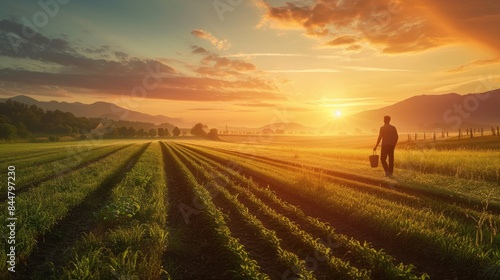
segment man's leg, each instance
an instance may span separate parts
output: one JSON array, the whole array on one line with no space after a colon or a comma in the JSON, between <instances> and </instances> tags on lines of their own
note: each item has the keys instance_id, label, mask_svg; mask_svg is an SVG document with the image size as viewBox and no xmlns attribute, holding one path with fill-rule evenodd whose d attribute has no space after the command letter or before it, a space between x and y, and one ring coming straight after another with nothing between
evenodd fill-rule
<instances>
[{"instance_id":1,"label":"man's leg","mask_svg":"<svg viewBox=\"0 0 500 280\"><path fill-rule=\"evenodd\" d=\"M388 174L389 176L389 169L386 159L387 161L388 151L388 147L383 145L381 148L381 162L387 177Z\"/></svg>"},{"instance_id":2,"label":"man's leg","mask_svg":"<svg viewBox=\"0 0 500 280\"><path fill-rule=\"evenodd\" d=\"M390 174L391 175L393 174L394 160L394 152L395 146L387 146L387 151L389 163L388 167L388 171Z\"/></svg>"}]
</instances>

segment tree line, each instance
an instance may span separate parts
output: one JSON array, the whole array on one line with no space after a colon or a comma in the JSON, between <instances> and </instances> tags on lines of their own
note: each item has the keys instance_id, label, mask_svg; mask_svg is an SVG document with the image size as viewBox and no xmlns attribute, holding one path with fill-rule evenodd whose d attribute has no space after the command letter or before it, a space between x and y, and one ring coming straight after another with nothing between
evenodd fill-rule
<instances>
[{"instance_id":1,"label":"tree line","mask_svg":"<svg viewBox=\"0 0 500 280\"><path fill-rule=\"evenodd\" d=\"M171 135L168 128L157 128L143 129L145 128L136 129L133 127L129 127L123 126L119 128L116 127L104 134L104 138L127 137L167 137L174 136L176 137L182 134L186 135L183 133L181 131L178 127L174 127Z\"/></svg>"},{"instance_id":2,"label":"tree line","mask_svg":"<svg viewBox=\"0 0 500 280\"><path fill-rule=\"evenodd\" d=\"M38 136L49 136L49 140L57 142L58 136L72 136L74 139L79 137L83 139L96 132L102 124L103 119L97 118L77 117L73 114L69 112L63 112L59 110L49 110L45 111L36 105L29 105L8 99L5 103L0 103L0 139L8 140L17 139L29 139ZM121 120L112 121L112 125L105 132L102 136L106 138L156 137L177 137L181 135L186 135L187 130L182 131L177 127L167 123L156 125L152 123L136 122ZM218 140L217 129L211 129L207 133L208 127L198 122L189 132L193 135L214 140Z\"/></svg>"},{"instance_id":3,"label":"tree line","mask_svg":"<svg viewBox=\"0 0 500 280\"><path fill-rule=\"evenodd\" d=\"M76 137L82 136L90 133L98 127L102 122L101 118L76 117L73 113L56 110L44 110L36 105L29 105L8 99L6 102L0 102L0 139L8 140L15 139L28 139L38 136L60 136L64 135ZM170 136L169 128L171 128L173 137L181 135L180 129L166 123L156 126L152 123L136 122L121 120L113 121L112 127L104 137L129 137L166 136ZM50 137L50 139L57 139L57 137Z\"/></svg>"},{"instance_id":4,"label":"tree line","mask_svg":"<svg viewBox=\"0 0 500 280\"><path fill-rule=\"evenodd\" d=\"M34 134L70 135L74 134L78 134L85 131L89 131L94 128L100 123L100 119L94 118L76 117L71 113L58 110L52 111L46 111L35 105L29 105L8 99L5 103L0 103L0 138L4 139L23 138L29 138Z\"/></svg>"}]
</instances>

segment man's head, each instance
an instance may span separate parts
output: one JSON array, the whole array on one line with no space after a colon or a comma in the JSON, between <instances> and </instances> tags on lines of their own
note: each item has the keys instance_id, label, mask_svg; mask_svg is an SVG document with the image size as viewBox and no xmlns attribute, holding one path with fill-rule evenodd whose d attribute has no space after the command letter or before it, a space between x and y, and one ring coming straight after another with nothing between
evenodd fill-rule
<instances>
[{"instance_id":1,"label":"man's head","mask_svg":"<svg viewBox=\"0 0 500 280\"><path fill-rule=\"evenodd\" d=\"M391 117L389 116L384 116L384 122L385 124L389 124L391 120Z\"/></svg>"}]
</instances>

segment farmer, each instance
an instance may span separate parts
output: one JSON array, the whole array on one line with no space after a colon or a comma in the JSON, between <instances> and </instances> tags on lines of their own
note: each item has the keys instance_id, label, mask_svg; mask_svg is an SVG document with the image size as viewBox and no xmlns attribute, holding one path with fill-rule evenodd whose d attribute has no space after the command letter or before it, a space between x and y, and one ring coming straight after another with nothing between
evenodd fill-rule
<instances>
[{"instance_id":1,"label":"farmer","mask_svg":"<svg viewBox=\"0 0 500 280\"><path fill-rule=\"evenodd\" d=\"M397 131L395 127L389 124L391 119L390 116L384 116L384 126L381 127L376 145L373 149L375 152L382 139L381 156L381 162L384 169L387 177L392 177L393 172L394 158L394 151L396 144L398 140L398 135ZM389 163L387 163L387 156L389 159Z\"/></svg>"}]
</instances>

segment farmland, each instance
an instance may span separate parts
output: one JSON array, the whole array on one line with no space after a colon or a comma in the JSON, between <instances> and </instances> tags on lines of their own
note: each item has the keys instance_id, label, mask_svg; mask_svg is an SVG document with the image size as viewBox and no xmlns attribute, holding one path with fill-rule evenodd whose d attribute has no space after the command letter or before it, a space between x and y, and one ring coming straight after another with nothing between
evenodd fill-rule
<instances>
[{"instance_id":1,"label":"farmland","mask_svg":"<svg viewBox=\"0 0 500 280\"><path fill-rule=\"evenodd\" d=\"M5 243L0 252L1 278L42 279L500 279L500 148L482 149L468 146L431 144L403 145L396 150L395 178L383 178L381 168L369 168L368 159L375 139L347 138L280 137L261 139L227 137L220 141L190 140L112 140L89 142L1 145L2 182L16 182L10 194L5 186L0 194L1 220L15 219L14 235L6 225L1 228ZM8 271L11 252L15 253L15 272ZM11 249L8 236L15 236L15 250Z\"/></svg>"}]
</instances>

